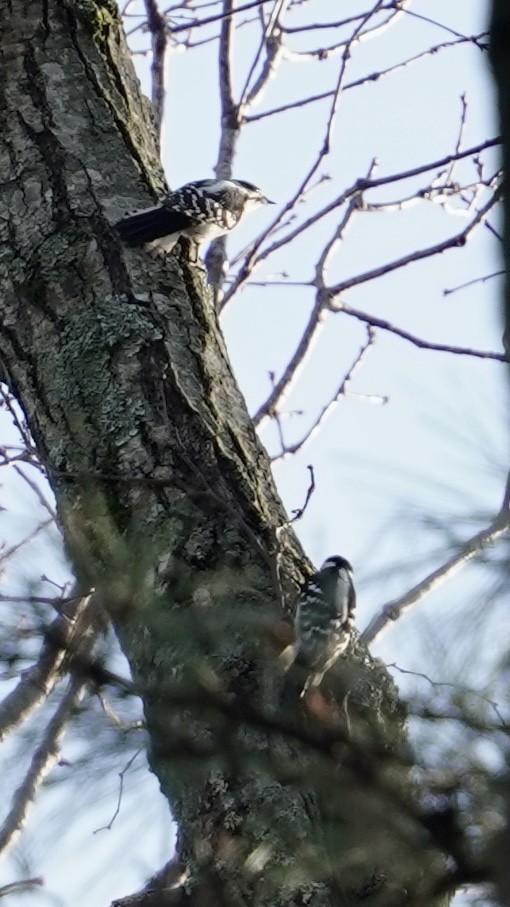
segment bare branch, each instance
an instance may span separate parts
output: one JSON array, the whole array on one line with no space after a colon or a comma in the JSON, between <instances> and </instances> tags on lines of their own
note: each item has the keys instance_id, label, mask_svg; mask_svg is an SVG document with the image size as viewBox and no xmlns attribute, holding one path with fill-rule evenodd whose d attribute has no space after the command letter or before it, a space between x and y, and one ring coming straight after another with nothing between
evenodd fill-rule
<instances>
[{"instance_id":1,"label":"bare branch","mask_svg":"<svg viewBox=\"0 0 510 907\"><path fill-rule=\"evenodd\" d=\"M215 173L220 178L227 178L231 176L231 167L233 158L235 135L239 129L238 108L234 101L231 77L232 77L232 46L233 26L232 22L233 0L223 0L224 17L222 23L220 35L219 58L219 85L221 108L221 141Z\"/></svg>"},{"instance_id":2,"label":"bare branch","mask_svg":"<svg viewBox=\"0 0 510 907\"><path fill-rule=\"evenodd\" d=\"M15 882L9 883L0 887L0 898L7 896L14 893L19 893L30 890L32 888L44 885L44 880L41 876L37 877L26 879Z\"/></svg>"},{"instance_id":3,"label":"bare branch","mask_svg":"<svg viewBox=\"0 0 510 907\"><path fill-rule=\"evenodd\" d=\"M285 445L279 454L272 458L272 462L283 459L298 452L315 437L321 426L342 399L348 395L348 390L354 376L361 366L370 348L375 343L375 332L369 327L367 333L367 339L360 349L352 364L329 401L321 410L311 427L299 441L291 445ZM387 402L385 398L378 398L376 402L383 403ZM375 402L374 397L369 402Z\"/></svg>"},{"instance_id":4,"label":"bare branch","mask_svg":"<svg viewBox=\"0 0 510 907\"><path fill-rule=\"evenodd\" d=\"M39 534L54 522L53 517L51 517L43 521L36 526L35 529L24 538L7 549L0 554L0 563L5 562L14 554L31 541Z\"/></svg>"},{"instance_id":5,"label":"bare branch","mask_svg":"<svg viewBox=\"0 0 510 907\"><path fill-rule=\"evenodd\" d=\"M289 523L291 524L302 518L308 506L316 487L315 482L315 477L313 465L309 464L307 468L310 474L310 482L307 491L304 503L301 508L293 511L293 515Z\"/></svg>"},{"instance_id":6,"label":"bare branch","mask_svg":"<svg viewBox=\"0 0 510 907\"><path fill-rule=\"evenodd\" d=\"M363 192L396 182L412 178L428 171L443 168L453 161L477 155L483 151L501 144L501 138L493 138L456 154L451 154L432 162L404 171L384 177L372 178L360 177L349 187L336 198L283 237L267 246L263 251L259 251L262 245L288 213L292 210L300 199L304 188L304 182L298 191L273 222L252 246L239 273L222 300L222 310L251 276L256 266L280 249L289 244L296 238L347 201ZM462 233L458 245L463 245ZM441 247L437 252L444 251Z\"/></svg>"},{"instance_id":7,"label":"bare branch","mask_svg":"<svg viewBox=\"0 0 510 907\"><path fill-rule=\"evenodd\" d=\"M0 383L0 399L11 417L14 425L22 441L24 450L35 454L35 452L28 428L24 419L20 419L18 413L15 399L4 386Z\"/></svg>"},{"instance_id":8,"label":"bare branch","mask_svg":"<svg viewBox=\"0 0 510 907\"><path fill-rule=\"evenodd\" d=\"M66 601L71 601L71 599L62 599L59 597L55 597L32 595L20 595L4 593L0 593L0 602L6 602L26 604L48 604L60 611L60 605L66 603Z\"/></svg>"},{"instance_id":9,"label":"bare branch","mask_svg":"<svg viewBox=\"0 0 510 907\"><path fill-rule=\"evenodd\" d=\"M326 266L328 257L334 247L340 240L348 226L352 217L357 209L356 200L351 200L339 225L335 230L333 238L321 254L315 268L316 301L300 340L279 381L273 384L273 388L268 398L259 408L253 419L255 426L260 427L266 418L273 417L296 380L308 357L322 327L325 309L328 303L328 297L324 290L322 274Z\"/></svg>"},{"instance_id":10,"label":"bare branch","mask_svg":"<svg viewBox=\"0 0 510 907\"><path fill-rule=\"evenodd\" d=\"M401 328L396 326L385 320L353 308L344 303L332 304L332 310L336 312L342 312L364 323L393 334L413 344L418 348L484 359L489 359L502 362L507 362L506 354L490 351L486 351L446 344L436 343L422 339Z\"/></svg>"},{"instance_id":11,"label":"bare branch","mask_svg":"<svg viewBox=\"0 0 510 907\"><path fill-rule=\"evenodd\" d=\"M341 91L350 57L350 50L351 44L355 43L365 23L382 5L382 0L378 0L373 10L364 16L362 22L357 26L348 42L346 42L344 51L325 129L322 145L313 164L308 171L294 195L286 204L274 222L252 247L238 276L222 301L222 309L249 277L256 263L264 259L276 249L288 243L292 237L303 231L299 229L285 239L275 243L259 256L257 256L258 249L268 235L270 235L286 215L294 209L303 196L325 158L329 154ZM315 216L311 222L315 223L319 217ZM332 207L338 207L338 201ZM348 200L346 194L343 201Z\"/></svg>"},{"instance_id":12,"label":"bare branch","mask_svg":"<svg viewBox=\"0 0 510 907\"><path fill-rule=\"evenodd\" d=\"M457 141L455 148L455 153L458 154L461 149L461 146L466 122L467 112L467 100L466 95L464 92L461 96L461 115L459 127L459 131ZM445 180L446 184L452 181L455 166L455 162L452 162L448 170Z\"/></svg>"},{"instance_id":13,"label":"bare branch","mask_svg":"<svg viewBox=\"0 0 510 907\"><path fill-rule=\"evenodd\" d=\"M468 287L474 285L478 283L484 283L489 280L505 275L505 270L499 270L499 271L474 279L458 285L458 286L450 288L446 288L442 291L444 296L450 295Z\"/></svg>"},{"instance_id":14,"label":"bare branch","mask_svg":"<svg viewBox=\"0 0 510 907\"><path fill-rule=\"evenodd\" d=\"M66 613L56 618L47 631L47 637L36 663L24 672L17 686L5 697L0 705L0 741L21 724L48 696L60 678L64 661L72 643L77 623L84 614L90 602L90 596L73 598L66 606Z\"/></svg>"},{"instance_id":15,"label":"bare branch","mask_svg":"<svg viewBox=\"0 0 510 907\"><path fill-rule=\"evenodd\" d=\"M60 745L66 729L73 716L74 711L82 699L87 685L86 679L76 677L71 679L69 688L48 724L42 739L33 756L27 774L13 796L10 810L0 830L0 855L4 855L17 838L26 823L30 808L42 783L58 759L60 751Z\"/></svg>"},{"instance_id":16,"label":"bare branch","mask_svg":"<svg viewBox=\"0 0 510 907\"><path fill-rule=\"evenodd\" d=\"M142 751L140 747L130 758L124 767L119 773L119 787L117 803L113 814L108 824L99 828L95 829L93 833L96 834L104 830L111 830L112 827L116 819L120 812L124 786L124 779L126 774Z\"/></svg>"},{"instance_id":17,"label":"bare branch","mask_svg":"<svg viewBox=\"0 0 510 907\"><path fill-rule=\"evenodd\" d=\"M477 36L467 36L436 20L408 9L403 9L406 15L419 19L428 23L432 24L454 36L462 38L473 43L482 50L486 50L487 49L486 45L480 46L476 40Z\"/></svg>"},{"instance_id":18,"label":"bare branch","mask_svg":"<svg viewBox=\"0 0 510 907\"><path fill-rule=\"evenodd\" d=\"M46 497L38 483L33 481L20 467L19 465L14 465L13 469L29 487L39 501L41 505L48 513L51 519L50 521L57 522L57 516L55 510Z\"/></svg>"},{"instance_id":19,"label":"bare branch","mask_svg":"<svg viewBox=\"0 0 510 907\"><path fill-rule=\"evenodd\" d=\"M239 6L234 10L231 4L228 10L224 8L222 13L213 15L199 19L192 20L180 26L171 27L172 34L177 34L195 27L201 27L230 18L242 12L261 6L266 3L272 2L273 4L274 0L255 0Z\"/></svg>"},{"instance_id":20,"label":"bare branch","mask_svg":"<svg viewBox=\"0 0 510 907\"><path fill-rule=\"evenodd\" d=\"M147 18L147 25L151 35L152 58L151 69L151 96L159 144L161 140L161 131L163 118L165 97L165 57L167 42L167 28L165 18L160 12L156 0L144 0Z\"/></svg>"},{"instance_id":21,"label":"bare branch","mask_svg":"<svg viewBox=\"0 0 510 907\"><path fill-rule=\"evenodd\" d=\"M289 34L300 34L304 32L310 31L314 32L323 30L338 29L357 22L372 14L368 11L364 11L352 16L343 18L339 20L324 22L315 22L297 26L289 26L285 27L285 32ZM390 3L384 3L379 5L378 12L395 11L395 4L394 0L390 0Z\"/></svg>"},{"instance_id":22,"label":"bare branch","mask_svg":"<svg viewBox=\"0 0 510 907\"><path fill-rule=\"evenodd\" d=\"M440 254L449 249L464 246L469 237L484 220L501 198L501 188L494 193L486 204L477 212L465 229L446 240L431 246L421 249L371 270L344 280L327 289L333 298L351 287L359 285L383 276L393 271L404 267L411 263Z\"/></svg>"},{"instance_id":23,"label":"bare branch","mask_svg":"<svg viewBox=\"0 0 510 907\"><path fill-rule=\"evenodd\" d=\"M500 198L499 188L474 216L464 230L439 244L415 252L361 275L357 275L329 288L324 287L322 273L327 265L328 258L340 240L350 219L359 207L357 198L352 199L343 220L326 246L316 266L315 285L318 289L315 304L303 334L279 381L275 383L269 396L253 417L255 425L260 428L265 419L272 417L293 385L311 350L322 324L324 309L329 308L332 312L344 311L369 325L390 331L419 347L501 361L505 361L504 354L472 350L459 347L428 343L398 328L392 330L393 326L383 319L378 319L350 308L341 301L333 299L348 288L383 275L420 259L439 254L447 249L464 245L471 233L484 219ZM319 425L335 401L330 401L319 418ZM285 447L277 458L294 450L295 445L287 451ZM298 444L297 449L305 442L307 436ZM367 182L378 182L369 178Z\"/></svg>"},{"instance_id":24,"label":"bare branch","mask_svg":"<svg viewBox=\"0 0 510 907\"><path fill-rule=\"evenodd\" d=\"M438 44L388 67L365 75L344 85L343 90L345 92L351 89L365 86L371 82L376 82L430 56L434 55L443 50L469 43L474 39L461 37L454 40ZM245 122L249 124L283 112L303 107L331 98L334 93L333 89L329 91L307 96L288 103L257 114L251 114L245 118ZM482 33L476 38L481 39L487 33Z\"/></svg>"},{"instance_id":25,"label":"bare branch","mask_svg":"<svg viewBox=\"0 0 510 907\"><path fill-rule=\"evenodd\" d=\"M323 319L324 301L318 293L316 301L305 328L294 353L288 363L279 381L274 385L270 395L253 416L254 425L259 429L267 418L271 418L276 409L282 404L285 396L290 390L312 347L317 340L319 332L323 325Z\"/></svg>"},{"instance_id":26,"label":"bare branch","mask_svg":"<svg viewBox=\"0 0 510 907\"><path fill-rule=\"evenodd\" d=\"M232 16L234 7L233 0L223 0L223 17L221 27L219 45L218 70L221 111L221 132L215 173L218 178L227 179L232 176L232 167L240 126L240 114L239 107L234 100L232 84L233 23ZM206 257L206 264L209 282L213 289L215 307L219 306L223 298L222 287L225 273L227 258L225 237L220 237L211 244Z\"/></svg>"},{"instance_id":27,"label":"bare branch","mask_svg":"<svg viewBox=\"0 0 510 907\"><path fill-rule=\"evenodd\" d=\"M396 23L403 13L405 0L400 4L393 3L387 6L380 0L374 4L372 9L358 16L359 25L354 30L354 34L346 40L341 40L329 46L322 45L312 50L305 51L287 52L287 59L301 62L309 60L324 60L342 53L350 52L350 48L353 43L360 43L368 39L373 39L376 35L380 34ZM389 15L381 22L374 25L368 26L368 22L376 15L389 9Z\"/></svg>"},{"instance_id":28,"label":"bare branch","mask_svg":"<svg viewBox=\"0 0 510 907\"><path fill-rule=\"evenodd\" d=\"M371 189L394 182L405 180L421 174L431 170L438 170L448 165L453 161L461 160L467 157L473 157L492 147L497 147L502 141L500 137L496 137L469 148L446 156L433 162L423 165L385 177L379 177L375 179L367 180L360 179L356 184L357 190L366 190Z\"/></svg>"},{"instance_id":29,"label":"bare branch","mask_svg":"<svg viewBox=\"0 0 510 907\"><path fill-rule=\"evenodd\" d=\"M283 55L282 36L280 25L280 19L288 7L290 0L276 0L275 4L266 26L258 49L247 77L244 88L241 93L240 108L240 115L246 123L245 112L261 99L262 95L270 80L275 74ZM259 59L264 48L266 57L259 76L250 91L249 87Z\"/></svg>"},{"instance_id":30,"label":"bare branch","mask_svg":"<svg viewBox=\"0 0 510 907\"><path fill-rule=\"evenodd\" d=\"M420 601L430 593L436 589L489 546L506 534L510 526L510 471L507 478L501 509L489 526L475 534L462 545L459 551L402 596L384 605L379 612L371 621L361 635L361 641L367 645L373 642L393 622L397 620L413 605Z\"/></svg>"}]
</instances>

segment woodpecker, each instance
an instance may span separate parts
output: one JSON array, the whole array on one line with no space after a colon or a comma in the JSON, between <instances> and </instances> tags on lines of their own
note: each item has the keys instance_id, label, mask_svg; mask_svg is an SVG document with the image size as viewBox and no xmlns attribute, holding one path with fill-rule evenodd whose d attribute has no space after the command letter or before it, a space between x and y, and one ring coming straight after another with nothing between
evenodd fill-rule
<instances>
[{"instance_id":1,"label":"woodpecker","mask_svg":"<svg viewBox=\"0 0 510 907\"><path fill-rule=\"evenodd\" d=\"M186 184L168 195L156 205L134 213L121 219L115 226L122 240L132 247L147 245L169 253L181 235L191 238L199 244L212 240L234 229L246 213L266 204L274 204L253 184L244 180L208 179Z\"/></svg>"},{"instance_id":2,"label":"woodpecker","mask_svg":"<svg viewBox=\"0 0 510 907\"><path fill-rule=\"evenodd\" d=\"M331 556L325 560L319 571L312 575L304 584L297 599L294 624L295 640L294 644L286 648L280 657L286 670L295 665L308 675L301 693L302 697L308 688L320 686L324 676L348 645L352 630L356 601L351 564L342 556Z\"/></svg>"}]
</instances>

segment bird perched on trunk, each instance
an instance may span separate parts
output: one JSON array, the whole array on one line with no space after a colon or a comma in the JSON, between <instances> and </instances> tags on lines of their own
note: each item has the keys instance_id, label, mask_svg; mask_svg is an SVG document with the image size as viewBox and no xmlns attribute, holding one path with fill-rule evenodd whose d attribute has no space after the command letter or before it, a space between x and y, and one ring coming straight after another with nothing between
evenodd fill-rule
<instances>
[{"instance_id":1,"label":"bird perched on trunk","mask_svg":"<svg viewBox=\"0 0 510 907\"><path fill-rule=\"evenodd\" d=\"M302 697L308 688L320 686L325 674L347 647L351 636L356 603L351 564L342 556L331 556L325 560L319 571L312 575L304 584L297 599L294 624L295 641L283 651L280 657L286 671L293 665L307 678L301 692Z\"/></svg>"},{"instance_id":2,"label":"bird perched on trunk","mask_svg":"<svg viewBox=\"0 0 510 907\"><path fill-rule=\"evenodd\" d=\"M169 253L181 235L194 240L199 244L210 241L234 229L247 212L267 204L273 204L258 187L247 181L230 179L207 179L186 184L168 195L156 205L136 212L121 219L115 226L122 240L131 247L146 245Z\"/></svg>"}]
</instances>

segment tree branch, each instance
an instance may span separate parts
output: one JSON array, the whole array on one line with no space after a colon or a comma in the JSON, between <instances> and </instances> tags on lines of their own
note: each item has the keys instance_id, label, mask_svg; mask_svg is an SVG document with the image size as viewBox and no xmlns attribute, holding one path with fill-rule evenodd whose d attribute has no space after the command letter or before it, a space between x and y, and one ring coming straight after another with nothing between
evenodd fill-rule
<instances>
[{"instance_id":1,"label":"tree branch","mask_svg":"<svg viewBox=\"0 0 510 907\"><path fill-rule=\"evenodd\" d=\"M4 855L16 839L27 821L28 814L38 790L59 756L61 742L74 711L83 697L87 684L86 680L74 678L70 682L69 688L50 721L41 741L34 754L28 771L22 783L14 793L10 810L0 829L0 855Z\"/></svg>"},{"instance_id":2,"label":"tree branch","mask_svg":"<svg viewBox=\"0 0 510 907\"><path fill-rule=\"evenodd\" d=\"M419 348L433 351L444 352L452 354L492 360L503 362L507 362L506 354L490 351L478 350L473 348L437 343L423 339L385 320L371 314L360 311L342 302L334 303L330 306L333 312L343 313L375 328L383 330L409 342Z\"/></svg>"},{"instance_id":3,"label":"tree branch","mask_svg":"<svg viewBox=\"0 0 510 907\"><path fill-rule=\"evenodd\" d=\"M71 599L65 604L65 613L55 619L48 629L45 642L36 663L24 672L18 684L3 700L0 705L0 742L32 714L35 709L46 699L62 675L62 668L70 650L75 644L76 633L81 634L83 630L83 622L90 604L90 595Z\"/></svg>"},{"instance_id":4,"label":"tree branch","mask_svg":"<svg viewBox=\"0 0 510 907\"><path fill-rule=\"evenodd\" d=\"M371 621L361 635L361 640L365 645L369 645L385 631L391 623L396 621L410 608L439 587L484 550L506 534L510 525L510 473L508 474L501 509L489 526L475 534L462 545L459 551L402 596L385 604Z\"/></svg>"},{"instance_id":5,"label":"tree branch","mask_svg":"<svg viewBox=\"0 0 510 907\"><path fill-rule=\"evenodd\" d=\"M165 58L167 43L167 28L165 18L160 12L156 0L144 0L147 18L147 24L151 37L152 54L151 73L152 90L151 97L158 139L161 144L161 132L163 119L165 98Z\"/></svg>"}]
</instances>

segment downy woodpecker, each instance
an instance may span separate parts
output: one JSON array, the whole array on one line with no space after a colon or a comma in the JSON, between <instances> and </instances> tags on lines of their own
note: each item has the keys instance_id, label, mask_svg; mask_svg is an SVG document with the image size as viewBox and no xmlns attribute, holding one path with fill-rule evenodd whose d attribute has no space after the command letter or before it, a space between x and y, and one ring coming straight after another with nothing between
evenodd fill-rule
<instances>
[{"instance_id":1,"label":"downy woodpecker","mask_svg":"<svg viewBox=\"0 0 510 907\"><path fill-rule=\"evenodd\" d=\"M304 583L297 600L294 624L295 640L293 645L283 651L281 658L287 671L293 664L308 674L301 695L305 693L308 688L320 686L324 675L345 650L350 640L356 602L351 565L346 559L340 556L331 556L325 560L319 571L314 574Z\"/></svg>"},{"instance_id":2,"label":"downy woodpecker","mask_svg":"<svg viewBox=\"0 0 510 907\"><path fill-rule=\"evenodd\" d=\"M115 226L123 241L133 247L149 244L153 247L169 253L181 235L195 240L199 244L210 241L234 229L247 212L267 204L273 204L254 184L242 180L208 179L187 184L171 193L158 204L124 217Z\"/></svg>"}]
</instances>

